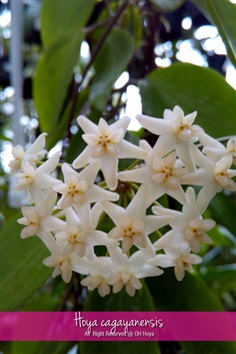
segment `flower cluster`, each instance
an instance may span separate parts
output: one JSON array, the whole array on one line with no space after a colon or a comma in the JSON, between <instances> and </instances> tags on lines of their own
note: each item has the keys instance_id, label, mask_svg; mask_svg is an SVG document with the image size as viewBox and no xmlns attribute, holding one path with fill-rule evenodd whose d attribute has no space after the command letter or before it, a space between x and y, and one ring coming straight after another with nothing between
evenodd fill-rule
<instances>
[{"instance_id":1,"label":"flower cluster","mask_svg":"<svg viewBox=\"0 0 236 354\"><path fill-rule=\"evenodd\" d=\"M136 118L143 127L159 137L152 148L146 140L140 140L139 146L134 145L124 139L130 121L130 117L125 117L110 125L101 117L97 126L84 116L79 116L77 121L84 133L82 137L88 145L71 165L63 162L61 169L63 180L56 178L54 172L59 163L60 153L56 153L44 162L45 133L41 134L26 152L19 146L13 148L13 159L9 165L18 180L15 190L27 190L29 197L29 206L22 206L23 217L17 221L24 226L21 233L22 238L30 237L35 235L42 240L51 255L42 262L47 266L54 268L52 276L60 275L65 282L70 282L73 271L82 275L81 284L91 290L97 288L100 295L104 296L110 293L111 285L114 293L119 292L124 286L129 296L134 296L136 290L142 288L141 278L161 275L165 267L173 267L177 280L183 280L186 270L192 271L192 266L201 262L201 257L197 255L202 243L213 243L207 232L215 226L214 220L203 219L202 215L215 194L225 189L231 191L236 191L236 170L230 167L236 163L236 138L231 138L226 147L205 133L203 129L194 123L197 112L185 115L180 107L175 106L173 110L165 110L164 119L138 115ZM165 195L175 200L178 210L163 207L160 203L160 198ZM137 159L128 169L119 172L118 167L119 159ZM192 185L200 186L200 192L196 195ZM105 181L100 182L102 175Z\"/></svg>"}]
</instances>

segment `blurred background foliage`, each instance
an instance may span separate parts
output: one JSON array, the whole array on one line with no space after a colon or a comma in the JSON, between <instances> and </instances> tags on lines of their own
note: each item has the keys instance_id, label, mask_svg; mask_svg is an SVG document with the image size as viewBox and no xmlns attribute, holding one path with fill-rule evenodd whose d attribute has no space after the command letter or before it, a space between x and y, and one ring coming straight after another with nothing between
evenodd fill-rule
<instances>
[{"instance_id":1,"label":"blurred background foliage","mask_svg":"<svg viewBox=\"0 0 236 354\"><path fill-rule=\"evenodd\" d=\"M1 170L0 181L2 230L0 245L1 266L0 271L1 311L62 311L66 310L143 311L236 311L236 193L223 193L216 196L205 213L206 218L213 218L218 225L210 232L214 245L204 245L200 252L204 262L196 267L194 274L188 274L180 284L174 279L172 269L156 279L148 279L141 290L131 300L124 292L101 299L95 291L88 295L81 286L79 277L76 273L68 286L59 279L51 279L49 270L40 263L47 255L47 251L37 239L20 240L20 228L16 221L19 217L19 208L24 202L24 195L16 195L12 190L13 180L8 168L12 145L31 143L41 131L48 132L47 149L61 149L64 161L70 162L85 148L76 121L77 114L84 114L96 123L102 115L108 122L128 114L132 117L141 112L161 118L165 108L172 109L178 103L186 113L198 110L196 122L215 138L223 138L236 133L236 8L235 1L194 0L190 1L178 0L89 0L85 1L79 0L22 0L16 1L0 0L1 41L0 46L0 84ZM42 343L0 343L2 354L61 353L129 353L132 349L138 354L147 350L152 353L216 354L220 353L231 354L236 352L235 343L145 343L145 350L141 343ZM153 135L142 130L133 120L126 138L134 142L139 138L146 138L152 146L155 141Z\"/></svg>"}]
</instances>

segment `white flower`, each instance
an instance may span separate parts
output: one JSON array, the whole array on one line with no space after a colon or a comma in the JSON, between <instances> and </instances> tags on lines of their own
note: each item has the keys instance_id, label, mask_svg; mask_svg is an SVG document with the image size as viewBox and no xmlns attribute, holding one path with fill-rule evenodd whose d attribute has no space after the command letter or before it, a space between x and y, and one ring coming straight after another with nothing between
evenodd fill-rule
<instances>
[{"instance_id":1,"label":"white flower","mask_svg":"<svg viewBox=\"0 0 236 354\"><path fill-rule=\"evenodd\" d=\"M216 194L220 192L224 189L231 191L236 191L236 183L233 179L236 175L236 170L230 169L233 159L232 155L228 154L224 156L219 160L215 162L211 160L203 154L194 146L192 149L196 163L200 167L198 170L187 175L182 178L182 183L203 186L198 196L198 204L200 208L205 210L212 199Z\"/></svg>"},{"instance_id":2,"label":"white flower","mask_svg":"<svg viewBox=\"0 0 236 354\"><path fill-rule=\"evenodd\" d=\"M35 207L32 207L22 206L21 211L24 217L17 220L19 224L21 224L27 226L23 228L21 232L21 238L25 238L36 235L39 228L40 228L41 218L41 217L35 209Z\"/></svg>"},{"instance_id":3,"label":"white flower","mask_svg":"<svg viewBox=\"0 0 236 354\"><path fill-rule=\"evenodd\" d=\"M107 191L101 188L94 184L99 168L99 162L94 162L79 173L78 173L65 162L62 166L62 170L64 177L64 183L56 185L53 189L62 195L62 196L58 203L59 208L65 209L71 206L73 206L77 212L82 222L84 227L91 228L91 222L90 203L106 200L115 201L119 199L119 195L113 192Z\"/></svg>"},{"instance_id":4,"label":"white flower","mask_svg":"<svg viewBox=\"0 0 236 354\"><path fill-rule=\"evenodd\" d=\"M172 229L153 244L156 250L165 248L170 246L174 244L184 243L188 243L188 245L193 252L199 252L202 243L212 243L212 241L208 235L204 232L211 230L215 225L215 221L208 219L203 220L201 215L204 211L203 209L199 210L199 207L195 199L195 194L193 188L189 187L186 194L189 201L183 206L182 212L177 211L157 206L154 206L152 209L155 214L162 215L171 216L172 218L169 223Z\"/></svg>"},{"instance_id":5,"label":"white flower","mask_svg":"<svg viewBox=\"0 0 236 354\"><path fill-rule=\"evenodd\" d=\"M50 191L49 195L44 195L44 197L40 204L36 204L35 207L29 206L22 206L21 210L23 215L23 217L17 220L19 224L25 225L21 232L21 238L25 238L30 237L35 235L39 237L45 244L50 250L52 247L52 243L53 237L50 231L56 231L60 230L65 227L65 222L56 217L51 214L55 206L56 198L57 197L56 192Z\"/></svg>"},{"instance_id":6,"label":"white flower","mask_svg":"<svg viewBox=\"0 0 236 354\"><path fill-rule=\"evenodd\" d=\"M200 256L190 253L190 249L184 244L185 245L179 245L175 247L170 247L165 249L165 252L169 259L173 261L175 275L177 280L180 281L184 278L185 274L185 270L188 270L189 272L193 272L193 269L192 265L193 265L201 263L202 259Z\"/></svg>"},{"instance_id":7,"label":"white flower","mask_svg":"<svg viewBox=\"0 0 236 354\"><path fill-rule=\"evenodd\" d=\"M233 159L232 163L233 162L236 166L236 136L232 137L228 140L226 148L221 142L220 142L203 132L202 131L199 135L199 140L203 146L203 151L207 156L207 157L213 161L217 162L219 160L227 154L232 155Z\"/></svg>"},{"instance_id":8,"label":"white flower","mask_svg":"<svg viewBox=\"0 0 236 354\"><path fill-rule=\"evenodd\" d=\"M54 267L54 270L52 274L53 279L56 275L61 275L63 280L67 283L71 280L72 275L72 271L78 272L80 274L88 274L88 270L91 263L84 257L78 256L75 252L67 255L63 254L64 248L59 245L54 238L54 241L51 246L49 250L50 250L51 254L50 256L43 260L43 264L49 267Z\"/></svg>"},{"instance_id":9,"label":"white flower","mask_svg":"<svg viewBox=\"0 0 236 354\"><path fill-rule=\"evenodd\" d=\"M45 133L41 134L31 146L25 150L19 145L13 148L13 160L8 164L12 172L20 172L15 176L19 179L14 190L27 190L29 197L29 202L35 205L21 207L23 217L17 221L24 226L21 232L22 239L36 235L50 251L50 255L42 263L53 268L52 278L60 275L67 284L71 280L73 271L84 276L80 284L90 290L97 289L100 296L104 297L109 294L112 286L113 293L119 293L124 287L129 296L134 296L136 291L142 288L141 278L164 274L161 268L174 267L175 276L179 282L184 278L186 270L193 271L193 265L198 264L203 260L196 253L200 251L202 243L210 244L213 240L206 234L216 225L213 220L203 219L202 215L215 194L223 190L236 191L236 170L231 168L232 163L236 164L236 137L231 138L225 146L205 133L199 126L193 124L197 113L194 112L185 116L183 110L176 105L172 111L168 109L164 111L164 119L138 115L137 119L142 126L158 136L157 142L153 148L143 139L137 147L124 139L130 120L128 116L110 125L101 117L97 125L84 116L79 116L77 120L80 127L84 132L82 136L87 145L83 152L73 161L73 168L67 163L61 164L64 182L53 177L52 173L58 166L60 153L56 153L45 162L38 163L45 155ZM182 211L165 208L154 202L166 194L182 204ZM121 158L142 159L146 162L137 166L118 173L118 163ZM196 200L193 187L188 187L186 193L182 187L183 183L202 186ZM95 184L101 171L104 177L103 188ZM106 229L113 223L107 232L99 230L104 226L104 214L109 221ZM169 225L166 233L160 237L159 228ZM203 145L202 152L195 143L198 141ZM120 192L121 200L118 194L113 192L116 188ZM125 181L138 183L139 187L132 184ZM150 215L150 208L154 214ZM148 208L154 203L154 207Z\"/></svg>"},{"instance_id":10,"label":"white flower","mask_svg":"<svg viewBox=\"0 0 236 354\"><path fill-rule=\"evenodd\" d=\"M113 286L113 293L117 293L125 286L126 291L129 295L133 297L135 295L135 291L142 288L142 284L137 277L128 270L124 270L126 271L120 271L112 275L108 280L107 283Z\"/></svg>"},{"instance_id":11,"label":"white flower","mask_svg":"<svg viewBox=\"0 0 236 354\"><path fill-rule=\"evenodd\" d=\"M149 152L149 158L146 159L146 165L132 170L120 172L117 177L122 181L131 181L147 185L147 207L163 195L167 194L183 204L187 201L185 194L181 186L181 177L189 172L184 168L180 160L176 160L176 155L174 151L165 157L161 157L158 152L154 153L152 149L148 143L143 141L139 144Z\"/></svg>"},{"instance_id":12,"label":"white flower","mask_svg":"<svg viewBox=\"0 0 236 354\"><path fill-rule=\"evenodd\" d=\"M153 256L155 253L153 247L148 236L153 232L165 225L169 222L170 218L163 216L159 217L152 215L146 215L146 186L143 185L136 194L126 209L125 209L120 206L107 202L103 202L99 203L104 211L105 211L117 226L108 233L108 237L117 240L122 240L122 251L125 253L134 245L148 254Z\"/></svg>"},{"instance_id":13,"label":"white flower","mask_svg":"<svg viewBox=\"0 0 236 354\"><path fill-rule=\"evenodd\" d=\"M142 278L152 276L157 276L163 273L163 271L157 267L147 264L147 256L143 252L139 251L133 253L131 257L128 258L126 254L122 253L120 248L116 247L116 248L109 249L110 254L114 270L114 273L108 278L107 283L113 286L113 293L117 293L125 286L127 292L130 296L134 296L137 289L141 289L142 285L138 278Z\"/></svg>"},{"instance_id":14,"label":"white flower","mask_svg":"<svg viewBox=\"0 0 236 354\"><path fill-rule=\"evenodd\" d=\"M42 133L29 148L24 151L23 147L20 145L15 146L12 148L12 152L14 159L10 161L9 165L11 173L14 173L21 169L22 160L23 161L28 161L30 164L35 165L35 163L43 159L46 153L46 150L44 150L45 144L45 139L46 133Z\"/></svg>"},{"instance_id":15,"label":"white flower","mask_svg":"<svg viewBox=\"0 0 236 354\"><path fill-rule=\"evenodd\" d=\"M153 257L152 257L147 260L147 264L154 266L160 267L162 268L166 268L174 266L175 264L173 260L173 258L169 258L166 254L158 254Z\"/></svg>"},{"instance_id":16,"label":"white flower","mask_svg":"<svg viewBox=\"0 0 236 354\"><path fill-rule=\"evenodd\" d=\"M96 160L98 160L108 187L112 190L116 189L118 181L117 179L118 159L121 158L145 158L147 153L140 148L123 139L130 121L130 117L125 117L110 125L102 118L99 121L98 125L96 125L84 116L79 116L77 120L79 124L85 133L82 137L86 142L88 144L84 151L74 160L73 165L74 168L80 168Z\"/></svg>"},{"instance_id":17,"label":"white flower","mask_svg":"<svg viewBox=\"0 0 236 354\"><path fill-rule=\"evenodd\" d=\"M18 178L18 182L15 187L15 190L24 190L34 183L36 175L36 168L33 167L30 163L26 162L25 161L22 165L22 173L20 173L17 175L15 176Z\"/></svg>"},{"instance_id":18,"label":"white flower","mask_svg":"<svg viewBox=\"0 0 236 354\"><path fill-rule=\"evenodd\" d=\"M85 255L87 243L86 245L86 236L84 231L82 227L80 228L76 226L67 224L65 228L65 231L61 231L55 234L55 237L57 241L58 245L64 248L63 255L67 255L75 251L81 258Z\"/></svg>"},{"instance_id":19,"label":"white flower","mask_svg":"<svg viewBox=\"0 0 236 354\"><path fill-rule=\"evenodd\" d=\"M43 201L43 190L49 189L53 187L57 184L62 183L60 181L50 175L56 168L60 157L60 153L56 153L52 156L38 168L33 167L28 161L23 161L21 166L22 170L22 173L17 174L18 182L13 190L19 191L20 190L27 190L29 195L30 202L36 202L39 206Z\"/></svg>"},{"instance_id":20,"label":"white flower","mask_svg":"<svg viewBox=\"0 0 236 354\"><path fill-rule=\"evenodd\" d=\"M85 278L81 281L81 285L85 286L91 291L95 289L96 287L98 290L98 292L102 298L110 293L110 288L103 276L103 275L98 274L100 275L90 275Z\"/></svg>"},{"instance_id":21,"label":"white flower","mask_svg":"<svg viewBox=\"0 0 236 354\"><path fill-rule=\"evenodd\" d=\"M232 166L232 156L227 155L223 157L218 161L217 161L214 167L214 176L215 180L218 184L224 188L231 190L236 190L236 185L233 181L232 178L236 176L236 171L234 170L230 170L231 164Z\"/></svg>"},{"instance_id":22,"label":"white flower","mask_svg":"<svg viewBox=\"0 0 236 354\"><path fill-rule=\"evenodd\" d=\"M95 205L91 210L91 228L87 229L87 228L83 226L78 216L72 208L68 208L65 210L66 220L66 225L64 230L59 232L55 234L55 236L57 243L63 250L63 255L67 255L74 252L78 254L81 258L85 256L93 262L94 256L94 251L93 247L99 245L105 245L116 246L118 243L108 238L106 233L96 229L99 218L101 214L102 210L96 203Z\"/></svg>"},{"instance_id":23,"label":"white flower","mask_svg":"<svg viewBox=\"0 0 236 354\"><path fill-rule=\"evenodd\" d=\"M111 276L113 268L113 265L110 257L97 257L97 259L92 262L89 267L88 271L90 275L83 279L81 282L82 285L88 287L88 290L92 291L93 290L97 288L98 289L98 293L103 297L109 294L110 292L110 288L107 282L107 279Z\"/></svg>"},{"instance_id":24,"label":"white flower","mask_svg":"<svg viewBox=\"0 0 236 354\"><path fill-rule=\"evenodd\" d=\"M164 111L164 119L156 118L151 117L143 115L137 115L137 119L142 126L151 132L157 135L160 135L154 147L154 151L155 151L160 155L158 156L163 156L174 150L175 150L177 155L182 161L187 168L192 171L195 169L195 165L190 149L190 145L197 141L199 133L203 129L196 125L192 125L197 114L197 112L194 112L185 116L183 110L179 106L175 106L173 111L169 110L168 109Z\"/></svg>"},{"instance_id":25,"label":"white flower","mask_svg":"<svg viewBox=\"0 0 236 354\"><path fill-rule=\"evenodd\" d=\"M230 138L227 143L226 152L227 153L232 155L233 159L233 164L236 165L236 136L235 136L231 138Z\"/></svg>"},{"instance_id":26,"label":"white flower","mask_svg":"<svg viewBox=\"0 0 236 354\"><path fill-rule=\"evenodd\" d=\"M62 256L62 255L58 253L55 253L43 260L43 264L49 267L54 267L53 274L52 272L52 277L54 278L59 275L61 275L62 279L68 284L71 279L72 275L71 262L70 256Z\"/></svg>"},{"instance_id":27,"label":"white flower","mask_svg":"<svg viewBox=\"0 0 236 354\"><path fill-rule=\"evenodd\" d=\"M202 243L211 244L212 242L211 238L206 234L206 231L210 231L215 225L215 223L213 220L207 219L204 220L199 217L189 222L188 226L185 231L186 238L190 247L193 252L198 253L200 250L200 244Z\"/></svg>"}]
</instances>

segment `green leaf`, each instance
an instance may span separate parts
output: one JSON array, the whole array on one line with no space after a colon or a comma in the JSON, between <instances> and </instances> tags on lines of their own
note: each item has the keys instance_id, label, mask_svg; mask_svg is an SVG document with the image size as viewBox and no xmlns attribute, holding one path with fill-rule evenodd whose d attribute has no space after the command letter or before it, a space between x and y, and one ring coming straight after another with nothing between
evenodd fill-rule
<instances>
[{"instance_id":1,"label":"green leaf","mask_svg":"<svg viewBox=\"0 0 236 354\"><path fill-rule=\"evenodd\" d=\"M74 1L59 1L57 0L49 1L43 0L42 15L41 20L43 25L42 29L43 35L44 52L37 66L35 77L33 83L33 95L36 108L38 112L41 130L49 133L56 129L58 121L73 74L73 69L79 57L80 45L83 38L82 29L86 22L94 4L94 0L84 1L80 0Z\"/></svg>"},{"instance_id":2,"label":"green leaf","mask_svg":"<svg viewBox=\"0 0 236 354\"><path fill-rule=\"evenodd\" d=\"M65 134L69 127L70 113L72 102L72 100L70 100L65 109L58 123L57 128L52 131L47 137L47 148L50 149L55 146L55 145L59 140L64 138ZM85 103L88 97L88 91L86 88L85 90L81 90L78 95L74 112L74 116L78 116L80 111ZM68 157L69 153L67 148L66 153ZM70 140L70 146L71 144L71 140L74 140L72 136ZM79 129L80 135L82 135L82 131L80 130ZM77 152L73 150L73 155ZM70 159L71 163L72 159ZM84 146L82 147L85 147L85 143Z\"/></svg>"},{"instance_id":3,"label":"green leaf","mask_svg":"<svg viewBox=\"0 0 236 354\"><path fill-rule=\"evenodd\" d=\"M226 228L236 237L236 221L235 217L236 213L236 197L235 193L233 193L229 195L227 195L223 193L218 193L214 198L208 207L213 219L218 223L222 225Z\"/></svg>"},{"instance_id":4,"label":"green leaf","mask_svg":"<svg viewBox=\"0 0 236 354\"><path fill-rule=\"evenodd\" d=\"M213 229L207 232L207 233L212 240L214 245L217 246L221 246L232 247L233 243L230 237L228 237L222 232L221 231L218 227L214 227ZM235 242L236 244L236 239ZM206 244L205 246L207 247Z\"/></svg>"},{"instance_id":5,"label":"green leaf","mask_svg":"<svg viewBox=\"0 0 236 354\"><path fill-rule=\"evenodd\" d=\"M96 71L93 82L91 86L90 96L90 100L91 104L99 110L103 111L105 109L108 98L111 90L115 82L123 71L129 62L131 60L134 48L134 42L133 37L126 32L120 29L113 29L106 40L98 54L95 60L94 65L95 71Z\"/></svg>"},{"instance_id":6,"label":"green leaf","mask_svg":"<svg viewBox=\"0 0 236 354\"><path fill-rule=\"evenodd\" d=\"M202 270L201 275L204 281L208 284L213 284L215 291L219 292L230 291L236 289L236 264L226 264L228 265L216 266L209 266L205 272L203 271Z\"/></svg>"},{"instance_id":7,"label":"green leaf","mask_svg":"<svg viewBox=\"0 0 236 354\"><path fill-rule=\"evenodd\" d=\"M134 4L130 3L125 14L123 26L124 29L131 33L135 40L135 44L137 48L140 44L142 39L143 31L143 26L142 15L138 7Z\"/></svg>"},{"instance_id":8,"label":"green leaf","mask_svg":"<svg viewBox=\"0 0 236 354\"><path fill-rule=\"evenodd\" d=\"M43 0L42 8L41 13L41 31L42 41L45 49L51 46L53 42L62 36L66 33L70 33L75 35L74 29L80 32L86 21L90 13L95 1L91 0L83 1L85 0L69 0L65 1L55 0Z\"/></svg>"},{"instance_id":9,"label":"green leaf","mask_svg":"<svg viewBox=\"0 0 236 354\"><path fill-rule=\"evenodd\" d=\"M234 66L236 66L236 20L235 22L236 14L236 4L234 4L228 0L223 0L219 1L213 0L205 0L201 1L197 0L191 0L203 13L213 24L215 24L225 44L227 51L229 57Z\"/></svg>"},{"instance_id":10,"label":"green leaf","mask_svg":"<svg viewBox=\"0 0 236 354\"><path fill-rule=\"evenodd\" d=\"M200 125L205 129L207 133L215 137L227 136L235 132L236 120L236 93L234 89L228 85L222 76L210 69L199 67L191 64L177 63L170 67L163 69L157 69L147 76L146 79L140 81L140 89L142 100L144 113L151 116L162 118L164 109L168 108L172 110L175 105L179 105L183 109L186 114L196 110L198 113L195 123Z\"/></svg>"},{"instance_id":11,"label":"green leaf","mask_svg":"<svg viewBox=\"0 0 236 354\"><path fill-rule=\"evenodd\" d=\"M35 237L23 240L20 238L20 234L22 227L15 221L21 216L19 215L5 224L2 230L0 238L0 256L1 260L0 265L0 290L1 296L0 311L12 311L17 309L24 304L29 297L45 282L51 272L50 269L42 265L42 260L49 254L45 246Z\"/></svg>"},{"instance_id":12,"label":"green leaf","mask_svg":"<svg viewBox=\"0 0 236 354\"><path fill-rule=\"evenodd\" d=\"M200 277L195 274L194 275L186 272L184 279L180 282L176 280L173 269L166 269L163 275L154 278L150 278L146 281L153 298L157 311L224 311L223 307L213 292L208 288Z\"/></svg>"},{"instance_id":13,"label":"green leaf","mask_svg":"<svg viewBox=\"0 0 236 354\"><path fill-rule=\"evenodd\" d=\"M45 51L40 60L37 67L33 83L34 84L33 89L34 100L37 111L39 115L39 121L41 130L51 134L56 127L69 84L72 79L73 71L73 67L75 66L79 53L81 38L69 35L65 35L55 42Z\"/></svg>"},{"instance_id":14,"label":"green leaf","mask_svg":"<svg viewBox=\"0 0 236 354\"><path fill-rule=\"evenodd\" d=\"M44 354L48 353L53 354L66 354L74 345L75 347L75 343L71 342L40 342L34 341L36 342L13 342L12 345L12 350L11 354L36 354L34 353L40 354Z\"/></svg>"},{"instance_id":15,"label":"green leaf","mask_svg":"<svg viewBox=\"0 0 236 354\"><path fill-rule=\"evenodd\" d=\"M1 349L0 347L1 351L1 354L3 353L6 354L12 354L11 348L11 344L13 343L9 342L1 342Z\"/></svg>"},{"instance_id":16,"label":"green leaf","mask_svg":"<svg viewBox=\"0 0 236 354\"><path fill-rule=\"evenodd\" d=\"M137 292L133 298L128 295L127 294L124 289L118 294L110 294L103 299L96 291L91 292L88 297L86 301L84 310L87 311L155 311L151 296L145 284L143 284L143 288ZM156 354L160 353L159 347L156 342L82 342L79 344L80 350L80 354L87 354L96 353L111 354L109 353L118 354L130 354L132 351L136 354L147 352L150 354Z\"/></svg>"},{"instance_id":17,"label":"green leaf","mask_svg":"<svg viewBox=\"0 0 236 354\"><path fill-rule=\"evenodd\" d=\"M184 0L151 0L160 10L166 12L173 11L180 7L183 4Z\"/></svg>"},{"instance_id":18,"label":"green leaf","mask_svg":"<svg viewBox=\"0 0 236 354\"><path fill-rule=\"evenodd\" d=\"M55 311L59 308L60 300L58 294L57 296L52 292L47 292L43 292L37 293L28 300L22 308L22 311Z\"/></svg>"},{"instance_id":19,"label":"green leaf","mask_svg":"<svg viewBox=\"0 0 236 354\"><path fill-rule=\"evenodd\" d=\"M148 279L147 283L156 306L157 311L223 311L224 309L217 297L207 286L201 278L195 274L186 273L185 278L180 282L177 281L174 275L173 269L167 269L162 276ZM181 346L183 350L190 354L207 354L224 353L230 354L236 351L236 343L226 342L180 342Z\"/></svg>"},{"instance_id":20,"label":"green leaf","mask_svg":"<svg viewBox=\"0 0 236 354\"><path fill-rule=\"evenodd\" d=\"M158 344L154 342L136 342L132 341L130 342L126 341L122 342L123 341L115 342L107 342L103 341L97 342L92 341L94 342L80 342L79 346L80 348L80 354L102 353L103 354L128 354L133 353L138 354L142 354L147 352L149 354L158 354L160 353Z\"/></svg>"},{"instance_id":21,"label":"green leaf","mask_svg":"<svg viewBox=\"0 0 236 354\"><path fill-rule=\"evenodd\" d=\"M200 342L180 342L181 347L183 348L184 352L191 354L200 354L198 353L205 354L214 354L218 353L231 354L235 352L236 350L236 344L233 342L205 342L207 341L202 342L198 341Z\"/></svg>"}]
</instances>

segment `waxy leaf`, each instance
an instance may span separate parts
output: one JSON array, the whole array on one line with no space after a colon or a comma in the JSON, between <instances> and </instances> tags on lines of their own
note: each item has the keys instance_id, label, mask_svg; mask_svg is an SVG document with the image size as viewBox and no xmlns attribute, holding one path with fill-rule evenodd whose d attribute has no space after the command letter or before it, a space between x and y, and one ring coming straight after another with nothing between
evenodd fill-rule
<instances>
[{"instance_id":1,"label":"waxy leaf","mask_svg":"<svg viewBox=\"0 0 236 354\"><path fill-rule=\"evenodd\" d=\"M213 219L219 224L222 225L228 229L235 237L235 242L236 240L236 222L235 218L236 212L236 197L235 193L232 193L228 195L223 193L218 193L214 198L210 204L208 208L209 209Z\"/></svg>"},{"instance_id":2,"label":"waxy leaf","mask_svg":"<svg viewBox=\"0 0 236 354\"><path fill-rule=\"evenodd\" d=\"M43 244L37 237L33 237L23 240L20 237L22 226L18 224L16 220L21 216L15 217L10 221L4 225L0 237L0 256L1 260L0 265L0 291L1 295L0 308L1 311L12 311L17 309L25 303L28 298L45 282L52 270L42 265L42 260L48 256L48 252L46 248Z\"/></svg>"},{"instance_id":3,"label":"waxy leaf","mask_svg":"<svg viewBox=\"0 0 236 354\"><path fill-rule=\"evenodd\" d=\"M134 48L134 42L133 38L127 32L120 29L113 29L106 40L98 54L94 63L95 73L93 82L91 86L90 97L90 101L93 106L99 110L103 111L105 109L108 98L111 90L115 82L121 74L130 60L132 56Z\"/></svg>"},{"instance_id":4,"label":"waxy leaf","mask_svg":"<svg viewBox=\"0 0 236 354\"><path fill-rule=\"evenodd\" d=\"M228 264L227 265L211 266L207 267L206 271L201 273L202 277L207 284L213 284L215 292L223 294L222 293L224 292L234 290L236 289L236 264Z\"/></svg>"},{"instance_id":5,"label":"waxy leaf","mask_svg":"<svg viewBox=\"0 0 236 354\"><path fill-rule=\"evenodd\" d=\"M56 129L69 86L73 76L73 69L77 62L79 57L81 43L83 39L82 29L88 19L94 4L94 0L60 1L54 0L48 1L44 0L42 7L42 15L41 19L42 25L42 35L44 51L36 69L35 77L33 83L33 91L34 101L39 117L40 127L42 131L53 134Z\"/></svg>"},{"instance_id":6,"label":"waxy leaf","mask_svg":"<svg viewBox=\"0 0 236 354\"><path fill-rule=\"evenodd\" d=\"M46 1L48 0L43 0L42 4L41 17L41 35L44 48L47 48L51 46L51 44L66 33L70 33L72 35L79 35L73 31L77 29L79 33L84 25L85 25L89 15L95 2L94 0L70 0L64 1L54 0Z\"/></svg>"},{"instance_id":7,"label":"waxy leaf","mask_svg":"<svg viewBox=\"0 0 236 354\"><path fill-rule=\"evenodd\" d=\"M68 353L68 352L71 348L75 346L75 343L71 342L46 342L44 341L40 342L34 341L30 341L32 342L13 342L12 345L12 349L11 354L26 354L24 353L31 354L44 354L48 353L55 354L63 354Z\"/></svg>"},{"instance_id":8,"label":"waxy leaf","mask_svg":"<svg viewBox=\"0 0 236 354\"><path fill-rule=\"evenodd\" d=\"M231 135L236 132L236 92L232 87L228 85L224 78L213 70L200 67L191 64L177 63L168 68L155 70L144 79L140 81L140 88L144 113L150 116L162 118L164 109L173 109L174 105L179 105L183 109L186 114L196 111L199 112L195 120L195 124L198 124L204 128L206 132L214 137L219 137Z\"/></svg>"}]
</instances>

